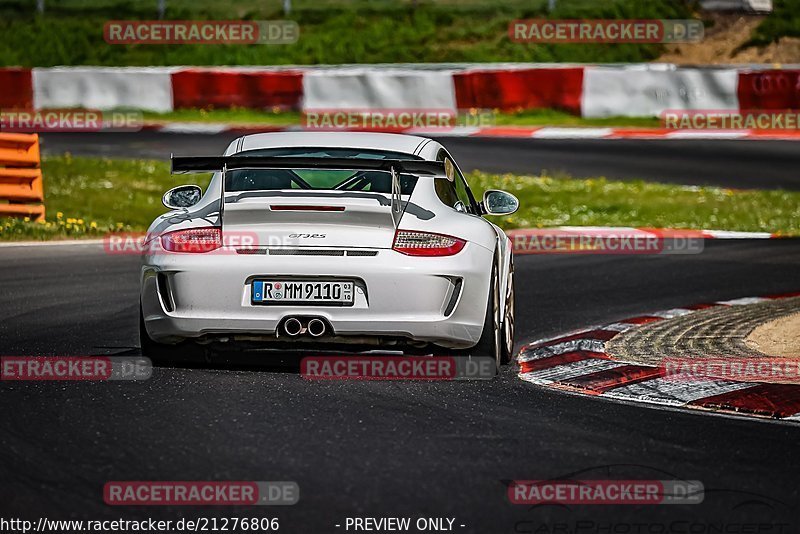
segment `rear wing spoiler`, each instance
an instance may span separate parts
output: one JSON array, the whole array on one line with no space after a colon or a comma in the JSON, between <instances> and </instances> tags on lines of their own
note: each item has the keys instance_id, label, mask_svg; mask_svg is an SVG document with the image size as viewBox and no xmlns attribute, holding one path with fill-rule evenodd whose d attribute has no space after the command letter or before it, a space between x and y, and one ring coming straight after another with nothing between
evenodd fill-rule
<instances>
[{"instance_id":1,"label":"rear wing spoiler","mask_svg":"<svg viewBox=\"0 0 800 534\"><path fill-rule=\"evenodd\" d=\"M219 172L223 174L221 182L220 218L223 214L225 194L225 174L227 170L244 169L289 169L362 170L368 170L388 172L392 177L391 213L395 228L398 227L404 208L401 204L401 188L399 174L404 172L410 174L445 175L444 162L419 160L340 158L313 158L250 156L171 156L171 174Z\"/></svg>"},{"instance_id":2,"label":"rear wing spoiler","mask_svg":"<svg viewBox=\"0 0 800 534\"><path fill-rule=\"evenodd\" d=\"M421 160L398 160L376 159L346 158L307 158L285 157L237 156L177 156L171 155L171 173L212 172L221 172L225 170L242 169L315 169L338 170L370 170L390 172L393 168L397 173L404 172L412 174L445 175L444 163Z\"/></svg>"}]
</instances>

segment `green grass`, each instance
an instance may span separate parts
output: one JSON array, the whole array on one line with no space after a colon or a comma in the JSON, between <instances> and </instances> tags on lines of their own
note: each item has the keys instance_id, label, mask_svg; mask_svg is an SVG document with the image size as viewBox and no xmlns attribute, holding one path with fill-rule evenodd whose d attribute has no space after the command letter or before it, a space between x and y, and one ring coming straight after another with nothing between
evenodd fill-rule
<instances>
[{"instance_id":1,"label":"green grass","mask_svg":"<svg viewBox=\"0 0 800 534\"><path fill-rule=\"evenodd\" d=\"M583 118L560 110L541 109L519 111L515 113L494 113L495 124L499 126L581 126L607 126L630 127L661 127L661 120L656 117L621 117Z\"/></svg>"},{"instance_id":2,"label":"green grass","mask_svg":"<svg viewBox=\"0 0 800 534\"><path fill-rule=\"evenodd\" d=\"M800 37L800 0L773 0L773 11L755 30L750 40L743 45L743 47L752 46L763 46L777 41L783 37Z\"/></svg>"},{"instance_id":3,"label":"green grass","mask_svg":"<svg viewBox=\"0 0 800 534\"><path fill-rule=\"evenodd\" d=\"M522 208L513 216L495 219L503 228L540 227L570 225L642 226L776 232L785 235L800 236L800 192L733 190L721 188L677 186L639 181L623 182L604 179L573 179L566 177L502 175L473 172L467 178L478 195L488 188L505 189L518 196ZM144 231L155 217L167 211L160 202L163 192L176 185L194 183L206 187L209 175L169 176L167 162L143 160L116 160L70 157L66 155L46 158L43 163L47 212L47 223L38 223L15 219L0 220L0 240L37 240L100 237L111 231Z\"/></svg>"},{"instance_id":4,"label":"green grass","mask_svg":"<svg viewBox=\"0 0 800 534\"><path fill-rule=\"evenodd\" d=\"M291 112L237 109L185 109L166 113L144 112L143 117L146 122L189 122L222 123L234 125L296 125L302 123L301 113ZM662 124L657 117L643 118L631 117L582 118L563 111L544 109L528 110L514 113L488 112L486 125L511 126L599 126L658 127Z\"/></svg>"},{"instance_id":5,"label":"green grass","mask_svg":"<svg viewBox=\"0 0 800 534\"><path fill-rule=\"evenodd\" d=\"M555 12L547 14L545 0L492 2L420 2L416 7L407 1L347 2L297 2L290 16L285 17L278 2L243 1L233 7L228 3L205 0L197 2L168 2L167 19L228 19L271 20L289 18L300 25L300 40L292 45L108 45L103 39L103 27L106 20L153 19L155 2L95 0L61 2L50 0L45 15L37 15L30 0L6 0L0 3L0 65L30 66L81 65L261 65L423 62L641 62L657 58L664 48L659 44L536 44L511 42L507 36L508 22L522 18L608 18L627 19L692 18L689 2L670 0L608 0L601 2L586 0L559 0Z\"/></svg>"},{"instance_id":6,"label":"green grass","mask_svg":"<svg viewBox=\"0 0 800 534\"><path fill-rule=\"evenodd\" d=\"M680 186L640 181L615 181L604 178L576 179L535 176L500 175L475 172L470 177L470 185L477 191L493 188L508 190L520 199L521 209L511 216L496 221L498 225L508 228L531 228L566 225L575 226L622 226L707 229L746 231L761 231L796 236L800 235L800 192L779 191L737 190L714 187Z\"/></svg>"},{"instance_id":7,"label":"green grass","mask_svg":"<svg viewBox=\"0 0 800 534\"><path fill-rule=\"evenodd\" d=\"M146 111L141 114L146 122L187 122L220 123L244 125L252 124L267 125L289 125L300 124L302 115L298 112L258 110L241 108L231 109L180 109L165 113L159 113Z\"/></svg>"}]
</instances>

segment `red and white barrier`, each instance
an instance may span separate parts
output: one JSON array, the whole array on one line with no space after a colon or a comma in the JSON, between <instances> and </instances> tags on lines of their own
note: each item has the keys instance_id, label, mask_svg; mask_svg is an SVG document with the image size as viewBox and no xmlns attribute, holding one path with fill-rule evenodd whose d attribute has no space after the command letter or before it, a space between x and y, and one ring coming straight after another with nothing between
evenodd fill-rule
<instances>
[{"instance_id":1,"label":"red and white barrier","mask_svg":"<svg viewBox=\"0 0 800 534\"><path fill-rule=\"evenodd\" d=\"M665 110L800 109L800 70L745 68L686 68L663 64L636 64L620 66L492 64L486 65L425 65L417 67L377 66L364 67L220 68L169 67L149 68L65 67L28 69L0 68L0 109L21 108L47 109L80 107L103 110L124 107L161 112L184 108L321 109L461 109L479 108L512 111L528 109L560 109L587 117L628 116L656 116Z\"/></svg>"}]
</instances>

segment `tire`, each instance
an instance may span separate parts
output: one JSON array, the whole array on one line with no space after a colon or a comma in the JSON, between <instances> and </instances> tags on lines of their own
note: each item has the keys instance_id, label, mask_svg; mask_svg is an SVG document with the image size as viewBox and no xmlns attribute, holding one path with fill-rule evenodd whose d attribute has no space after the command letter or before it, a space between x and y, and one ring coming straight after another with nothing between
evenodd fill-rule
<instances>
[{"instance_id":1,"label":"tire","mask_svg":"<svg viewBox=\"0 0 800 534\"><path fill-rule=\"evenodd\" d=\"M159 343L151 339L146 330L143 317L143 313L140 304L139 331L140 344L142 356L149 358L154 365L163 365L187 363L205 360L205 351L200 347L190 341L186 341L173 345Z\"/></svg>"},{"instance_id":2,"label":"tire","mask_svg":"<svg viewBox=\"0 0 800 534\"><path fill-rule=\"evenodd\" d=\"M514 274L514 264L512 258L509 271L507 288L505 300L505 312L502 323L502 343L501 364L508 364L512 361L514 354L515 318L515 297Z\"/></svg>"},{"instance_id":3,"label":"tire","mask_svg":"<svg viewBox=\"0 0 800 534\"><path fill-rule=\"evenodd\" d=\"M482 357L489 357L495 360L497 369L501 364L503 356L501 333L500 313L497 269L493 265L483 330L481 336L477 344L473 348L468 351L471 356Z\"/></svg>"}]
</instances>

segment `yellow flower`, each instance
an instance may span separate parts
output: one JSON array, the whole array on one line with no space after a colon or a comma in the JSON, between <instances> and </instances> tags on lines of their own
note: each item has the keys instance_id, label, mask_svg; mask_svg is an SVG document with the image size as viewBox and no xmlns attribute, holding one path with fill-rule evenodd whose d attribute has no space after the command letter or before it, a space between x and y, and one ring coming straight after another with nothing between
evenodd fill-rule
<instances>
[{"instance_id":1,"label":"yellow flower","mask_svg":"<svg viewBox=\"0 0 800 534\"><path fill-rule=\"evenodd\" d=\"M77 222L79 225L83 225L84 224L84 220L82 219L78 219Z\"/></svg>"},{"instance_id":2,"label":"yellow flower","mask_svg":"<svg viewBox=\"0 0 800 534\"><path fill-rule=\"evenodd\" d=\"M91 228L97 228L97 223L94 221L92 221L90 225Z\"/></svg>"},{"instance_id":3,"label":"yellow flower","mask_svg":"<svg viewBox=\"0 0 800 534\"><path fill-rule=\"evenodd\" d=\"M63 218L63 213L61 212L57 212L56 216L57 216L58 219Z\"/></svg>"},{"instance_id":4,"label":"yellow flower","mask_svg":"<svg viewBox=\"0 0 800 534\"><path fill-rule=\"evenodd\" d=\"M23 220L25 222L30 222L30 217L24 217Z\"/></svg>"}]
</instances>

